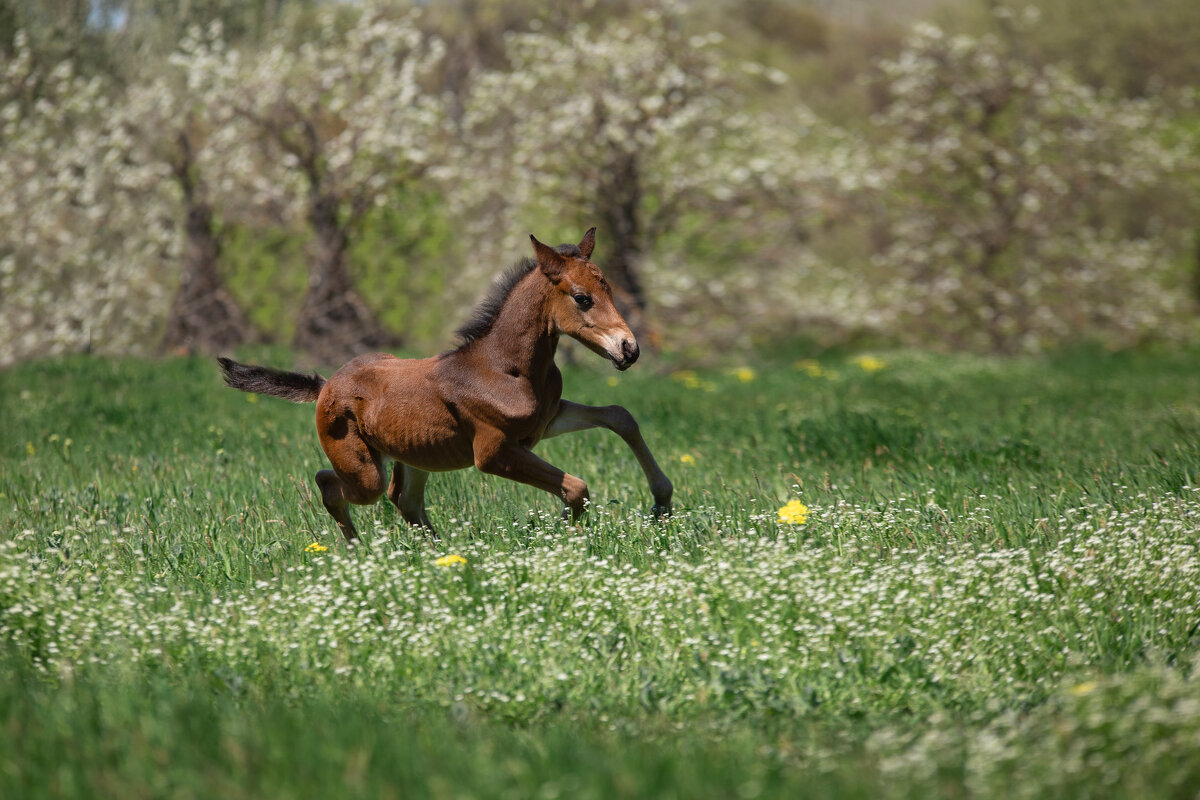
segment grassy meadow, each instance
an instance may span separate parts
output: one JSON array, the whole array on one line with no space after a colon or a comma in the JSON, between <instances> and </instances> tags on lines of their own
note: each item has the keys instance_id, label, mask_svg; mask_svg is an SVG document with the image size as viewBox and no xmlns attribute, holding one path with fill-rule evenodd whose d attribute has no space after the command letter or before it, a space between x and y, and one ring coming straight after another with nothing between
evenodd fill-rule
<instances>
[{"instance_id":1,"label":"grassy meadow","mask_svg":"<svg viewBox=\"0 0 1200 800\"><path fill-rule=\"evenodd\" d=\"M678 369L652 356L622 375L596 361L565 368L568 399L628 406L676 487L676 515L660 524L647 516L652 501L634 459L616 436L599 430L543 442L538 453L589 482L594 507L581 526L566 525L548 494L471 471L433 476L426 497L444 539L433 544L407 528L387 502L353 510L364 544L348 551L315 494L311 475L324 466L308 407L226 390L211 360L118 361L81 357L31 363L0 372L0 797L724 797L1195 797L1200 776L1200 353L1072 353L1050 358L1001 360L903 351L767 357L735 369Z\"/></svg>"}]
</instances>

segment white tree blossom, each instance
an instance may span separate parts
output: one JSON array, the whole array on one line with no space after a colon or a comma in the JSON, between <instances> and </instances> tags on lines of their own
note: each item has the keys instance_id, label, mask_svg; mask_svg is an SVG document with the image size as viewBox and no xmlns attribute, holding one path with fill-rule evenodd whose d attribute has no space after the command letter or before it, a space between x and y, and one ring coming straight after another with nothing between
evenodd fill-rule
<instances>
[{"instance_id":1,"label":"white tree blossom","mask_svg":"<svg viewBox=\"0 0 1200 800\"><path fill-rule=\"evenodd\" d=\"M129 85L114 108L115 123L125 127L136 146L131 159L164 169L171 179L159 189L177 227L181 241L177 282L162 344L173 350L201 350L219 353L257 337L246 317L225 286L219 269L222 241L215 213L215 185L237 183L238 170L246 165L237 159L232 137L222 135L221 125L229 125L227 115L218 112L210 98L226 96L216 80L201 87L190 84L190 59L200 48L219 52L223 47L223 31L218 21L204 29L191 28L167 63ZM228 218L251 218L264 214L233 193L222 204Z\"/></svg>"},{"instance_id":2,"label":"white tree blossom","mask_svg":"<svg viewBox=\"0 0 1200 800\"><path fill-rule=\"evenodd\" d=\"M0 150L0 230L4 231L0 244L0 365L31 357L81 351L120 353L144 351L164 322L168 281L165 275L177 253L178 238L170 216L162 212L160 187L166 175L161 165L140 162L132 156L137 147L126 129L116 122L110 90L100 79L79 77L67 61L44 73L36 69L23 37L17 37L16 55L0 69L6 82L0 108L3 146Z\"/></svg>"},{"instance_id":3,"label":"white tree blossom","mask_svg":"<svg viewBox=\"0 0 1200 800\"><path fill-rule=\"evenodd\" d=\"M508 37L509 70L488 72L477 78L464 115L458 198L458 214L478 226L470 235L476 243L498 242L506 253L521 252L520 236L535 225L570 229L599 225L603 269L618 287L618 299L635 318L648 301L683 323L694 312L736 323L726 330L752 331L757 320L777 324L780 316L769 312L798 306L780 302L779 291L803 305L793 288L818 261L797 236L823 208L822 182L838 178L827 166L839 160L815 157L816 142L838 149L846 143L803 106L764 111L747 108L745 88L783 83L785 75L757 64L738 64L721 55L722 34L689 35L680 10L674 3L655 4L631 21L619 20L598 30L583 24L563 34L532 32ZM723 268L687 260L687 250L723 250Z\"/></svg>"},{"instance_id":4,"label":"white tree blossom","mask_svg":"<svg viewBox=\"0 0 1200 800\"><path fill-rule=\"evenodd\" d=\"M1119 345L1173 332L1188 309L1184 293L1168 288L1172 242L1133 208L1137 192L1160 186L1184 161L1181 151L1166 146L1157 105L1152 100L1124 101L1098 93L1055 66L1041 66L1021 57L1011 38L952 36L931 25L919 25L899 56L879 64L889 100L874 122L889 138L876 154L888 184L882 202L890 227L890 243L874 257L881 274L877 297L892 331L911 341L1006 351L1038 348L1084 335Z\"/></svg>"},{"instance_id":5,"label":"white tree blossom","mask_svg":"<svg viewBox=\"0 0 1200 800\"><path fill-rule=\"evenodd\" d=\"M401 186L416 179L438 162L445 114L442 98L432 90L432 76L445 50L440 40L423 35L412 13L400 15L387 4L368 3L350 9L335 5L319 9L316 34L297 44L288 30L279 30L262 48L247 54L218 44L195 42L180 56L194 88L213 87L207 103L217 115L214 146L228 154L237 168L227 170L218 191L226 197L243 194L259 207L278 207L290 218L306 221L312 235L308 291L297 323L296 346L330 360L386 343L387 337L354 288L346 265L351 236L367 212Z\"/></svg>"}]
</instances>

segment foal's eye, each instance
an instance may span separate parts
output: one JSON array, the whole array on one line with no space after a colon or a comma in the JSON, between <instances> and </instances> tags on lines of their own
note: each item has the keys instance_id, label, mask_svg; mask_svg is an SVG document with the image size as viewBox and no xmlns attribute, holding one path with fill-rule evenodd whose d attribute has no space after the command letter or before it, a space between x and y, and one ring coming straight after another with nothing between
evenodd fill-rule
<instances>
[{"instance_id":1,"label":"foal's eye","mask_svg":"<svg viewBox=\"0 0 1200 800\"><path fill-rule=\"evenodd\" d=\"M573 297L578 307L583 310L587 310L591 308L593 304L592 298L586 294L581 293L579 294L575 294Z\"/></svg>"}]
</instances>

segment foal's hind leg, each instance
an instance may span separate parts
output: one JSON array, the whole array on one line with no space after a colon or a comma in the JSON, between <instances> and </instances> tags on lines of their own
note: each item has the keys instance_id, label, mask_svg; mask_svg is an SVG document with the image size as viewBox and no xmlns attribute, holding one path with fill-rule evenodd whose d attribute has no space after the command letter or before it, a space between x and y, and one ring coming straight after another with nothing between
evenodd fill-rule
<instances>
[{"instance_id":1,"label":"foal's hind leg","mask_svg":"<svg viewBox=\"0 0 1200 800\"><path fill-rule=\"evenodd\" d=\"M392 478L387 490L387 496L400 512L407 523L412 526L425 528L433 537L437 538L437 532L427 516L424 501L424 489L429 476L428 472L409 466L397 461L393 467Z\"/></svg>"},{"instance_id":2,"label":"foal's hind leg","mask_svg":"<svg viewBox=\"0 0 1200 800\"><path fill-rule=\"evenodd\" d=\"M359 539L348 510L348 501L345 496L344 485L334 470L326 469L316 473L315 480L321 492L323 505L337 523L347 543L355 543Z\"/></svg>"},{"instance_id":3,"label":"foal's hind leg","mask_svg":"<svg viewBox=\"0 0 1200 800\"><path fill-rule=\"evenodd\" d=\"M343 432L342 438L331 439L321 436L321 444L332 465L333 470L322 470L316 474L315 479L321 491L324 506L335 520L347 542L352 544L358 541L358 536L349 513L348 504L368 505L376 501L384 492L384 471L381 457L358 436L356 431Z\"/></svg>"},{"instance_id":4,"label":"foal's hind leg","mask_svg":"<svg viewBox=\"0 0 1200 800\"><path fill-rule=\"evenodd\" d=\"M673 492L673 485L659 466L645 442L635 419L624 407L617 405L602 407L588 406L561 399L557 414L543 434L543 439L567 433L602 427L617 433L632 450L648 481L654 500L653 513L657 516L670 515Z\"/></svg>"}]
</instances>

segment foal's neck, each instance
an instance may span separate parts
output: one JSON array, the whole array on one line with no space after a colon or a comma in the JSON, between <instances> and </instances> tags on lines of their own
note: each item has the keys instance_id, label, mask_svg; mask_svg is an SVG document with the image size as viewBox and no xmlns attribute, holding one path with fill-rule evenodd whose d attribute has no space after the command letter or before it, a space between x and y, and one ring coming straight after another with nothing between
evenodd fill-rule
<instances>
[{"instance_id":1,"label":"foal's neck","mask_svg":"<svg viewBox=\"0 0 1200 800\"><path fill-rule=\"evenodd\" d=\"M478 342L486 346L490 359L504 370L537 380L544 378L553 363L559 338L557 327L550 313L549 294L554 289L536 267L514 286L502 306L491 328Z\"/></svg>"}]
</instances>

